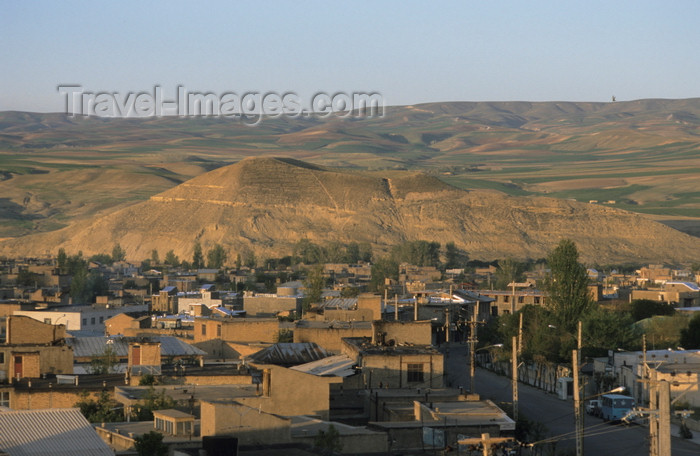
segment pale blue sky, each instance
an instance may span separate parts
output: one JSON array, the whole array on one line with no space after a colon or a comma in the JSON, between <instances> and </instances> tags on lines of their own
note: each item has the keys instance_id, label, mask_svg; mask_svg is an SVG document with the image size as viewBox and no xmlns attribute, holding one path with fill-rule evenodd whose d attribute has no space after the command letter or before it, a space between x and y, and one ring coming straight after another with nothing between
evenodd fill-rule
<instances>
[{"instance_id":1,"label":"pale blue sky","mask_svg":"<svg viewBox=\"0 0 700 456\"><path fill-rule=\"evenodd\" d=\"M381 92L387 105L440 101L526 100L608 101L614 93L619 101L643 98L687 98L700 96L700 2L694 1L511 1L331 2L327 1L249 2L166 2L22 1L0 1L0 110L62 111L63 99L55 87L60 84L79 84L87 90L116 92L150 90L156 83L173 92L178 83L190 90L220 92L269 91L297 93L371 91Z\"/></svg>"}]
</instances>

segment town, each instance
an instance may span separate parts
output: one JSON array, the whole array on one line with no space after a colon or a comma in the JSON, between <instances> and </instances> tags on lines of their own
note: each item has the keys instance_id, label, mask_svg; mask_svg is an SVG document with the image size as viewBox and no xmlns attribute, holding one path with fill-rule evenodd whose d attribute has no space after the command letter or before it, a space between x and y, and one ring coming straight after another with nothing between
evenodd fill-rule
<instances>
[{"instance_id":1,"label":"town","mask_svg":"<svg viewBox=\"0 0 700 456\"><path fill-rule=\"evenodd\" d=\"M522 262L509 258L491 262L472 261L449 244L414 240L395 247L387 256L375 258L369 245L321 246L302 239L288 258L258 260L252 254L229 259L221 246L195 247L193 259L181 260L172 251L138 262L128 261L118 243L108 253L88 257L63 251L40 258L3 258L0 264L0 408L0 427L12 442L6 453L39 446L72 448L73 454L107 455L406 454L571 454L581 446L610 448L610 432L623 448L656 447L659 455L672 445L689 445L700 428L700 392L697 387L700 368L700 265L628 265L587 267L579 263L575 243L563 239L546 259ZM579 291L566 295L558 285L570 281ZM555 410L563 410L561 423L550 423Z\"/></svg>"}]
</instances>

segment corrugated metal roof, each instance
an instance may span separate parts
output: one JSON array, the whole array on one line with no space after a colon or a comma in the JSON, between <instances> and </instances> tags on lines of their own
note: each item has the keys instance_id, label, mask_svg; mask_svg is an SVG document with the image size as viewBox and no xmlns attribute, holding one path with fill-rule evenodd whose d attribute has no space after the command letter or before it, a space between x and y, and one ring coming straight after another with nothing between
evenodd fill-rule
<instances>
[{"instance_id":1,"label":"corrugated metal roof","mask_svg":"<svg viewBox=\"0 0 700 456\"><path fill-rule=\"evenodd\" d=\"M303 364L328 357L329 353L324 349L314 343L278 343L264 349L250 356L248 359L253 362L268 364L275 364L285 366L289 366Z\"/></svg>"},{"instance_id":2,"label":"corrugated metal roof","mask_svg":"<svg viewBox=\"0 0 700 456\"><path fill-rule=\"evenodd\" d=\"M347 310L354 308L358 302L358 298L331 298L333 299L328 299L322 302L320 307L326 309L331 308L335 308Z\"/></svg>"},{"instance_id":3,"label":"corrugated metal roof","mask_svg":"<svg viewBox=\"0 0 700 456\"><path fill-rule=\"evenodd\" d=\"M341 354L329 357L297 366L291 367L291 369L318 376L328 376L347 377L355 374L357 372L351 367L356 364L354 360L346 355Z\"/></svg>"},{"instance_id":4,"label":"corrugated metal roof","mask_svg":"<svg viewBox=\"0 0 700 456\"><path fill-rule=\"evenodd\" d=\"M117 357L128 357L128 346L129 342L138 342L137 338L115 337L104 337L75 337L66 339L66 343L74 348L74 357L78 358L99 356L104 354L106 348L111 347ZM168 336L151 337L150 340L154 342L161 342L161 356L199 356L207 353L174 337Z\"/></svg>"},{"instance_id":5,"label":"corrugated metal roof","mask_svg":"<svg viewBox=\"0 0 700 456\"><path fill-rule=\"evenodd\" d=\"M48 409L44 410L28 410L0 412L0 450L5 452L12 456L114 456L114 453L100 437L78 409Z\"/></svg>"}]
</instances>

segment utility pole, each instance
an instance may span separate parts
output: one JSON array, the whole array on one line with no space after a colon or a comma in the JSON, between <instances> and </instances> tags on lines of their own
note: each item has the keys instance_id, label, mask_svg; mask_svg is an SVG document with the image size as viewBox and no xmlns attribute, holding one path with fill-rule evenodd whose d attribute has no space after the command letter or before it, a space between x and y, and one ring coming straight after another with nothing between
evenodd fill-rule
<instances>
[{"instance_id":1,"label":"utility pole","mask_svg":"<svg viewBox=\"0 0 700 456\"><path fill-rule=\"evenodd\" d=\"M512 389L513 411L513 420L517 423L518 417L518 350L517 337L513 335L512 340Z\"/></svg>"},{"instance_id":2,"label":"utility pole","mask_svg":"<svg viewBox=\"0 0 700 456\"><path fill-rule=\"evenodd\" d=\"M523 342L523 314L524 313L520 312L519 317L519 322L518 343L518 357L522 356Z\"/></svg>"},{"instance_id":3,"label":"utility pole","mask_svg":"<svg viewBox=\"0 0 700 456\"><path fill-rule=\"evenodd\" d=\"M398 298L398 294L395 294L394 305L395 309L395 321L399 321L399 317Z\"/></svg>"},{"instance_id":4,"label":"utility pole","mask_svg":"<svg viewBox=\"0 0 700 456\"><path fill-rule=\"evenodd\" d=\"M658 406L657 393L656 371L655 369L650 372L650 380L648 384L649 390L649 429L650 451L650 456L659 456L658 434L659 434Z\"/></svg>"},{"instance_id":5,"label":"utility pole","mask_svg":"<svg viewBox=\"0 0 700 456\"><path fill-rule=\"evenodd\" d=\"M658 383L659 392L658 403L659 411L658 434L658 456L671 456L671 444L670 421L671 416L670 407L670 385L667 381L663 380Z\"/></svg>"},{"instance_id":6,"label":"utility pole","mask_svg":"<svg viewBox=\"0 0 700 456\"><path fill-rule=\"evenodd\" d=\"M446 343L450 343L450 315L449 306L445 311L445 339Z\"/></svg>"},{"instance_id":7,"label":"utility pole","mask_svg":"<svg viewBox=\"0 0 700 456\"><path fill-rule=\"evenodd\" d=\"M414 321L417 321L418 319L418 300L417 295L414 295Z\"/></svg>"},{"instance_id":8,"label":"utility pole","mask_svg":"<svg viewBox=\"0 0 700 456\"><path fill-rule=\"evenodd\" d=\"M655 412L657 408L656 370L651 371L647 363L647 356L646 335L642 335L643 367L643 380L646 382L649 394L649 408L650 412L648 416L649 424L649 440L650 456L658 456L658 416Z\"/></svg>"},{"instance_id":9,"label":"utility pole","mask_svg":"<svg viewBox=\"0 0 700 456\"><path fill-rule=\"evenodd\" d=\"M583 456L583 425L581 413L579 375L579 354L578 350L573 350L572 353L573 377L574 411L575 424L576 440L576 456Z\"/></svg>"},{"instance_id":10,"label":"utility pole","mask_svg":"<svg viewBox=\"0 0 700 456\"><path fill-rule=\"evenodd\" d=\"M470 327L469 346L470 356L470 393L475 394L475 365L476 359L475 352L475 348L477 340L477 322L476 307L472 315L472 319L469 323Z\"/></svg>"}]
</instances>

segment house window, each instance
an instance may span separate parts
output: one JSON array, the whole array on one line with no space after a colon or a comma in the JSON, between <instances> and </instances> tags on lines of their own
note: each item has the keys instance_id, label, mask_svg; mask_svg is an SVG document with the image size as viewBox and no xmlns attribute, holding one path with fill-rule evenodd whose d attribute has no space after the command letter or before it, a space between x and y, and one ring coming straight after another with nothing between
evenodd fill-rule
<instances>
[{"instance_id":1,"label":"house window","mask_svg":"<svg viewBox=\"0 0 700 456\"><path fill-rule=\"evenodd\" d=\"M534 304L540 304L540 297L534 297Z\"/></svg>"},{"instance_id":2,"label":"house window","mask_svg":"<svg viewBox=\"0 0 700 456\"><path fill-rule=\"evenodd\" d=\"M407 365L407 382L423 382L424 380L423 363L411 363Z\"/></svg>"},{"instance_id":3,"label":"house window","mask_svg":"<svg viewBox=\"0 0 700 456\"><path fill-rule=\"evenodd\" d=\"M5 354L2 352L0 352L0 364L4 364L5 362Z\"/></svg>"},{"instance_id":4,"label":"house window","mask_svg":"<svg viewBox=\"0 0 700 456\"><path fill-rule=\"evenodd\" d=\"M105 317L101 316L99 318L99 322L101 325L104 321L104 318Z\"/></svg>"},{"instance_id":5,"label":"house window","mask_svg":"<svg viewBox=\"0 0 700 456\"><path fill-rule=\"evenodd\" d=\"M217 325L217 337L221 337L222 329L221 325Z\"/></svg>"},{"instance_id":6,"label":"house window","mask_svg":"<svg viewBox=\"0 0 700 456\"><path fill-rule=\"evenodd\" d=\"M5 407L9 408L10 406L10 392L8 391L4 391L0 392L0 407Z\"/></svg>"},{"instance_id":7,"label":"house window","mask_svg":"<svg viewBox=\"0 0 700 456\"><path fill-rule=\"evenodd\" d=\"M87 325L87 318L83 318L82 321L82 325L85 326Z\"/></svg>"},{"instance_id":8,"label":"house window","mask_svg":"<svg viewBox=\"0 0 700 456\"><path fill-rule=\"evenodd\" d=\"M520 304L524 303L524 296L519 296L518 299L518 303L522 303Z\"/></svg>"},{"instance_id":9,"label":"house window","mask_svg":"<svg viewBox=\"0 0 700 456\"><path fill-rule=\"evenodd\" d=\"M91 317L91 325L95 325L95 317Z\"/></svg>"},{"instance_id":10,"label":"house window","mask_svg":"<svg viewBox=\"0 0 700 456\"><path fill-rule=\"evenodd\" d=\"M506 296L508 295L504 296L504 302L507 303L509 302L510 296Z\"/></svg>"},{"instance_id":11,"label":"house window","mask_svg":"<svg viewBox=\"0 0 700 456\"><path fill-rule=\"evenodd\" d=\"M206 324L202 324L201 331L201 333L203 336L206 335Z\"/></svg>"}]
</instances>

